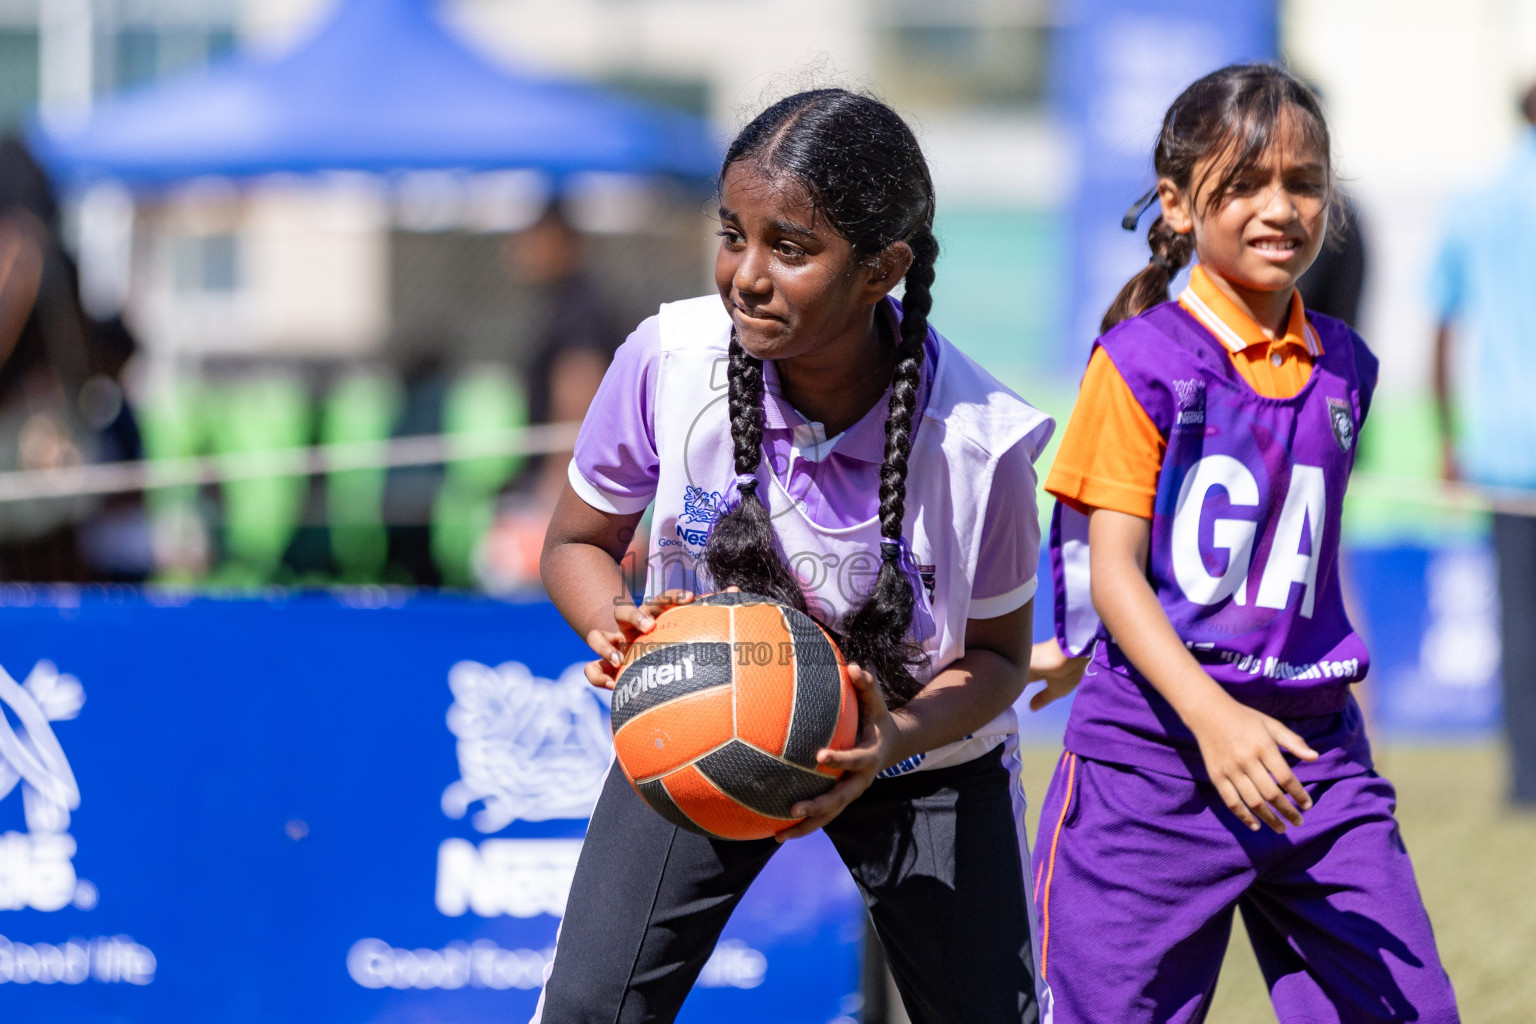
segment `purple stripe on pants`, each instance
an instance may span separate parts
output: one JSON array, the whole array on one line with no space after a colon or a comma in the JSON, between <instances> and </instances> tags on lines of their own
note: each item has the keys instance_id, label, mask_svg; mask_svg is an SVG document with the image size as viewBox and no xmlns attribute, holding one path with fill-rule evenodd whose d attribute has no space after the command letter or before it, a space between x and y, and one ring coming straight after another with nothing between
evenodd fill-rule
<instances>
[{"instance_id":1,"label":"purple stripe on pants","mask_svg":"<svg viewBox=\"0 0 1536 1024\"><path fill-rule=\"evenodd\" d=\"M1226 809L1209 783L1081 758L1068 753L1059 765L1043 805L1035 856L1037 908L1041 919L1043 980L1052 992L1055 1024L1203 1021L1228 943L1234 907L1241 909L1281 1024L1407 1021L1448 1024L1459 1021L1453 991L1439 960L1429 922L1393 814L1396 796L1390 783L1371 772L1308 785L1314 804L1300 829L1250 832Z\"/></svg>"}]
</instances>

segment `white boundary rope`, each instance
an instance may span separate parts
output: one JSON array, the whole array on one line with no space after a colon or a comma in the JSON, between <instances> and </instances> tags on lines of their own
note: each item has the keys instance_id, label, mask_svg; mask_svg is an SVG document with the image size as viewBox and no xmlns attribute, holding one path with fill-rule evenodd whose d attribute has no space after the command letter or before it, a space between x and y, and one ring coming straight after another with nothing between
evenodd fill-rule
<instances>
[{"instance_id":1,"label":"white boundary rope","mask_svg":"<svg viewBox=\"0 0 1536 1024\"><path fill-rule=\"evenodd\" d=\"M1487 487L1422 478L1399 477L1358 471L1350 477L1349 494L1359 498L1469 512L1488 511L1513 515L1536 516L1536 491L1511 488Z\"/></svg>"},{"instance_id":2,"label":"white boundary rope","mask_svg":"<svg viewBox=\"0 0 1536 1024\"><path fill-rule=\"evenodd\" d=\"M371 470L436 465L463 459L545 454L572 449L578 430L577 424L556 424L460 435L424 435L381 441L353 442L198 457L96 464L56 469L0 472L0 503L136 492L162 488L216 484L221 482L283 476L314 476L349 470ZM1463 512L1488 511L1536 517L1536 491L1485 487L1427 479L1358 472L1351 477L1350 495L1360 498Z\"/></svg>"},{"instance_id":3,"label":"white boundary rope","mask_svg":"<svg viewBox=\"0 0 1536 1024\"><path fill-rule=\"evenodd\" d=\"M355 442L198 457L94 464L54 469L0 472L0 503L136 492L159 488L212 484L226 481L302 475L311 476L341 471L427 466L475 458L546 454L573 448L578 429L576 424L552 424L505 431L490 431L458 435L425 435L382 441Z\"/></svg>"}]
</instances>

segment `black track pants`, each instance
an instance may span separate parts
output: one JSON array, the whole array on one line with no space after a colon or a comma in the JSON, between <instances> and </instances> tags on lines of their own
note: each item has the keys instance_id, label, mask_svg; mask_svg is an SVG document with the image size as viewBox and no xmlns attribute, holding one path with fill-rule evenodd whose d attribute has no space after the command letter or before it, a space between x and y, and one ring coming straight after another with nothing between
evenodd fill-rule
<instances>
[{"instance_id":1,"label":"black track pants","mask_svg":"<svg viewBox=\"0 0 1536 1024\"><path fill-rule=\"evenodd\" d=\"M1025 872L1010 789L1015 783L999 749L959 765L877 781L825 829L863 894L913 1024L1034 1024L1038 1020ZM707 839L672 826L642 802L616 768L611 771L590 823L560 931L556 955L541 1003L543 1024L634 1024L673 1021L732 911L779 845L772 840L740 842Z\"/></svg>"}]
</instances>

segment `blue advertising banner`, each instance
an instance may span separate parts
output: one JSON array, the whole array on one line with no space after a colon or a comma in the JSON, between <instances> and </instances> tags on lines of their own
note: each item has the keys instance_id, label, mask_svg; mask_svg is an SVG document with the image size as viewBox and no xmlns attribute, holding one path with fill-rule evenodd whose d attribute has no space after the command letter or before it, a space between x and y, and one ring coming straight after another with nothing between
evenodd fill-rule
<instances>
[{"instance_id":1,"label":"blue advertising banner","mask_svg":"<svg viewBox=\"0 0 1536 1024\"><path fill-rule=\"evenodd\" d=\"M1060 6L1061 25L1052 57L1056 113L1074 142L1077 190L1071 201L1071 294L1066 324L1071 342L1059 349L1065 372L1080 373L1104 312L1119 290L1149 259L1145 236L1152 212L1134 234L1123 230L1119 222L1130 204L1154 183L1151 153L1167 107L1194 79L1229 63L1273 58L1277 51L1277 0L1066 0Z\"/></svg>"},{"instance_id":2,"label":"blue advertising banner","mask_svg":"<svg viewBox=\"0 0 1536 1024\"><path fill-rule=\"evenodd\" d=\"M1488 734L1498 726L1501 716L1499 611L1495 557L1488 543L1458 543L1433 548L1411 545L1351 549L1347 554L1347 596L1354 599L1357 622L1373 659L1364 698L1371 721L1390 737L1450 739Z\"/></svg>"},{"instance_id":3,"label":"blue advertising banner","mask_svg":"<svg viewBox=\"0 0 1536 1024\"><path fill-rule=\"evenodd\" d=\"M0 586L0 1018L7 1022L389 1022L525 1020L534 1008L590 810L611 757L607 707L579 673L586 651L551 606L368 591L231 600ZM856 1012L863 908L844 867L820 834L785 845L737 910L680 1019L785 1024L850 1024Z\"/></svg>"}]
</instances>

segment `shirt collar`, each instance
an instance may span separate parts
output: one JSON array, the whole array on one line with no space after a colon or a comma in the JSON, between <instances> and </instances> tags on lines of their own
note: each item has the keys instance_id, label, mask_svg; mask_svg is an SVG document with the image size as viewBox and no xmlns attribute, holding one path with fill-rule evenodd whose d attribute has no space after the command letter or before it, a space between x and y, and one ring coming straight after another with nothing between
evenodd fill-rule
<instances>
[{"instance_id":1,"label":"shirt collar","mask_svg":"<svg viewBox=\"0 0 1536 1024\"><path fill-rule=\"evenodd\" d=\"M1277 348L1289 345L1303 347L1313 358L1323 354L1320 339L1307 320L1299 290L1293 292L1286 332L1282 337L1270 339L1256 322L1213 283L1200 265L1192 268L1189 286L1179 296L1180 305L1204 325L1233 354L1255 345Z\"/></svg>"},{"instance_id":2,"label":"shirt collar","mask_svg":"<svg viewBox=\"0 0 1536 1024\"><path fill-rule=\"evenodd\" d=\"M827 442L835 453L878 465L884 461L885 429L890 393L889 386L880 399L852 426ZM775 365L767 360L764 364L764 429L794 434L797 426L802 439L812 443L821 435L818 424L811 430L806 429L808 421L783 398ZM920 419L926 406L937 350L931 328L925 348L914 412L914 425ZM881 303L881 315L886 316L894 334L899 333L900 305L888 297ZM818 461L830 453L819 444ZM797 447L807 447L796 440Z\"/></svg>"}]
</instances>

